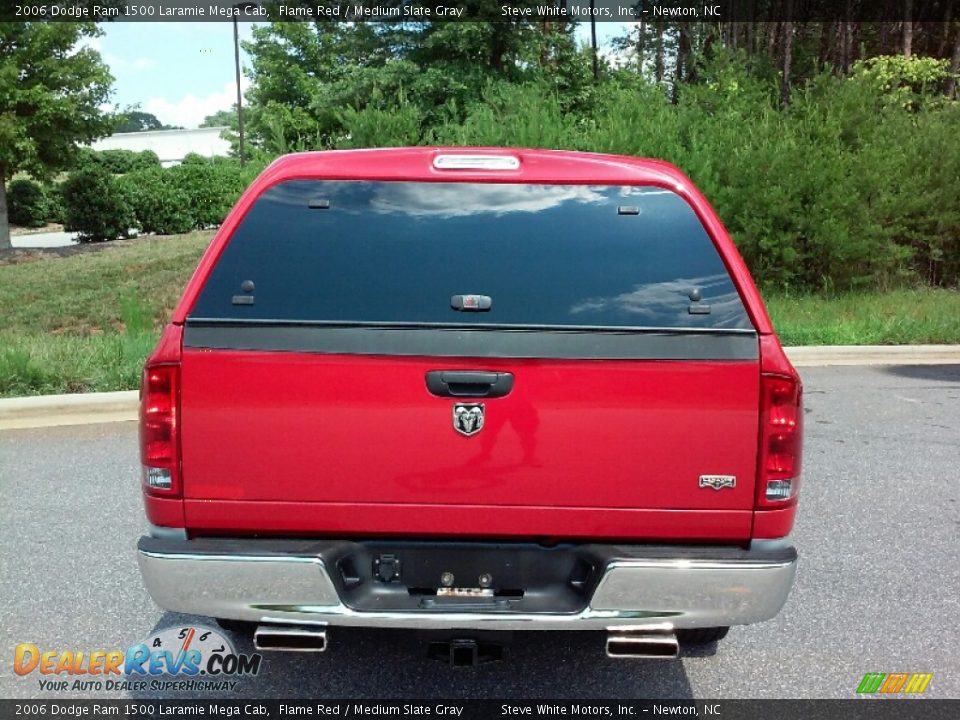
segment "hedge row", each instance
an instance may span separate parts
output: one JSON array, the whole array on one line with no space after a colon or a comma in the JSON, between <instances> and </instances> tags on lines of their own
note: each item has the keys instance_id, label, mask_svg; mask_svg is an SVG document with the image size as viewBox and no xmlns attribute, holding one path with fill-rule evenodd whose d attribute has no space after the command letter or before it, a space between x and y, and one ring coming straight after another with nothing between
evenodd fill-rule
<instances>
[{"instance_id":1,"label":"hedge row","mask_svg":"<svg viewBox=\"0 0 960 720\"><path fill-rule=\"evenodd\" d=\"M150 150L146 150L138 152L122 149L113 149L98 151L85 147L79 149L75 169L83 169L95 166L100 167L114 174L125 174L133 171L161 167L161 163L157 154Z\"/></svg>"},{"instance_id":2,"label":"hedge row","mask_svg":"<svg viewBox=\"0 0 960 720\"><path fill-rule=\"evenodd\" d=\"M700 83L683 86L675 103L665 90L625 73L591 90L589 100L575 107L547 83L523 85L490 83L481 102L467 108L463 118L440 125L410 96L360 110L346 109L340 115L348 134L338 143L342 148L420 144L564 148L666 159L685 171L715 206L760 285L781 290L834 290L889 287L920 282L949 287L960 286L960 103L924 89L923 72L946 76L946 61L878 57L857 66L847 79L825 73L795 91L790 108L781 108L776 77L766 81L746 71L742 59L721 56L700 68Z\"/></svg>"},{"instance_id":3,"label":"hedge row","mask_svg":"<svg viewBox=\"0 0 960 720\"><path fill-rule=\"evenodd\" d=\"M174 234L219 225L239 196L262 167L241 168L236 161L219 158L209 159L191 154L181 164L170 168L142 167L118 177L100 165L87 165L69 174L62 187L65 209L65 229L79 233L81 242L99 242L127 236L131 230L145 233Z\"/></svg>"},{"instance_id":4,"label":"hedge row","mask_svg":"<svg viewBox=\"0 0 960 720\"><path fill-rule=\"evenodd\" d=\"M42 185L26 178L12 180L7 187L7 201L10 224L31 228L42 227L48 223L62 222L64 214L62 200L59 187L55 185Z\"/></svg>"}]
</instances>

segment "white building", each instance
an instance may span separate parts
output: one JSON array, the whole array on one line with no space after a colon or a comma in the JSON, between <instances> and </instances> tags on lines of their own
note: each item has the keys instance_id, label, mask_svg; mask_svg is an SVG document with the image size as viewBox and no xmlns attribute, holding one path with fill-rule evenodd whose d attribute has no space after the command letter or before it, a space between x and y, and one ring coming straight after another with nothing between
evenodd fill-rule
<instances>
[{"instance_id":1,"label":"white building","mask_svg":"<svg viewBox=\"0 0 960 720\"><path fill-rule=\"evenodd\" d=\"M193 153L206 157L227 156L230 149L230 143L219 136L227 127L210 127L206 128L173 130L158 130L115 134L96 141L90 146L95 150L121 149L139 152L146 150L151 150L156 153L164 167L179 164L187 154Z\"/></svg>"}]
</instances>

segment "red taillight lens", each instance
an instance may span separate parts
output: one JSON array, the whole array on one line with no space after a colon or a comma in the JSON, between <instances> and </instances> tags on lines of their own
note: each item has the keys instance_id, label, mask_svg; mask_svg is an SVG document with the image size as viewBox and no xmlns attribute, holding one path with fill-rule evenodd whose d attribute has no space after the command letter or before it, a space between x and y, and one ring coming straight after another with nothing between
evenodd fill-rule
<instances>
[{"instance_id":1,"label":"red taillight lens","mask_svg":"<svg viewBox=\"0 0 960 720\"><path fill-rule=\"evenodd\" d=\"M760 442L757 507L780 507L795 502L798 490L802 458L802 428L803 420L802 397L802 385L798 379L776 375L762 375Z\"/></svg>"},{"instance_id":2,"label":"red taillight lens","mask_svg":"<svg viewBox=\"0 0 960 720\"><path fill-rule=\"evenodd\" d=\"M178 426L179 382L179 365L150 365L144 371L141 390L140 425L140 445L144 487L147 492L170 497L180 496Z\"/></svg>"}]
</instances>

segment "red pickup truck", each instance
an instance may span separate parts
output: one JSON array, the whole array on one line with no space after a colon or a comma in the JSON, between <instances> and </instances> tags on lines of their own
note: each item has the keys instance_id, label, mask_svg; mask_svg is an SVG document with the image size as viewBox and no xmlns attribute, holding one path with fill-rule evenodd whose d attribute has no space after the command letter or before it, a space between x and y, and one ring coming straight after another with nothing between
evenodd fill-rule
<instances>
[{"instance_id":1,"label":"red pickup truck","mask_svg":"<svg viewBox=\"0 0 960 720\"><path fill-rule=\"evenodd\" d=\"M414 148L294 154L276 160L245 192L209 246L145 367L141 395L142 490L151 532L139 540L139 563L148 591L163 609L215 617L227 628L252 627L260 649L323 650L329 627L358 626L436 631L435 649L457 665L496 655L489 631L584 629L604 632L608 656L675 657L680 643L718 641L730 626L771 619L784 606L798 559L788 537L794 521L801 461L801 381L783 352L750 274L713 209L684 174L665 162L588 153L485 148Z\"/></svg>"}]
</instances>

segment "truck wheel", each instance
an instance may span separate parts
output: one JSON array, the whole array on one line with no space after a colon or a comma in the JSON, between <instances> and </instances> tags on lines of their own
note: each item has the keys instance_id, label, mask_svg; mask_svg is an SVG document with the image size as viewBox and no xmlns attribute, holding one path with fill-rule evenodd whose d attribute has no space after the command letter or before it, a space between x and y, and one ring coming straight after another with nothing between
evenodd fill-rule
<instances>
[{"instance_id":1,"label":"truck wheel","mask_svg":"<svg viewBox=\"0 0 960 720\"><path fill-rule=\"evenodd\" d=\"M256 627L256 623L246 621L221 618L216 618L216 623L225 630L232 633L247 635L252 635Z\"/></svg>"},{"instance_id":2,"label":"truck wheel","mask_svg":"<svg viewBox=\"0 0 960 720\"><path fill-rule=\"evenodd\" d=\"M707 628L683 629L677 631L676 635L679 642L686 645L698 645L716 642L724 638L729 631L729 627L709 627Z\"/></svg>"}]
</instances>

